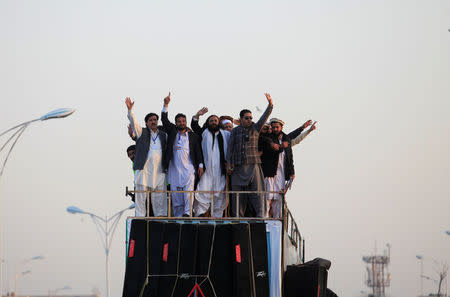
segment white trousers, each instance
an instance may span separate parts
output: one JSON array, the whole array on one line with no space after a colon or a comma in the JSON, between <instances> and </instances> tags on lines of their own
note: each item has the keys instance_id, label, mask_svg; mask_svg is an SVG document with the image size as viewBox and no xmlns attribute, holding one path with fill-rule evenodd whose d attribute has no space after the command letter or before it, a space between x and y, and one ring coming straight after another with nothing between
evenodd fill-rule
<instances>
[{"instance_id":1,"label":"white trousers","mask_svg":"<svg viewBox=\"0 0 450 297\"><path fill-rule=\"evenodd\" d=\"M190 215L190 210L191 212L192 205L194 198L194 194L186 193L172 193L172 197L173 215L175 217L181 217L184 215ZM175 186L171 185L171 191L194 191L194 184L195 176L193 173L191 177L190 177L187 185L183 187ZM190 198L190 197L192 197L192 202Z\"/></svg>"},{"instance_id":2,"label":"white trousers","mask_svg":"<svg viewBox=\"0 0 450 297\"><path fill-rule=\"evenodd\" d=\"M223 213L226 206L226 202L225 195L223 194L215 194L213 198L214 200L214 208L212 211L211 216L214 217L218 218L223 217ZM201 200L196 199L194 202L194 212L196 216L202 215L203 214L207 212L211 205L210 198L209 201L205 203L200 201Z\"/></svg>"},{"instance_id":3,"label":"white trousers","mask_svg":"<svg viewBox=\"0 0 450 297\"><path fill-rule=\"evenodd\" d=\"M272 207L272 215L271 217L276 218L281 218L282 202L283 196L278 193L267 193L266 198L266 217L270 217L269 211ZM270 192L275 191L279 192L284 190L285 181L284 180L284 174L281 178L277 175L274 177L266 177L265 180L266 191Z\"/></svg>"},{"instance_id":4,"label":"white trousers","mask_svg":"<svg viewBox=\"0 0 450 297\"><path fill-rule=\"evenodd\" d=\"M276 199L271 200L267 199L266 202L266 217L279 218L281 218L282 200L282 199ZM269 211L270 213L270 209L272 209L272 216L270 216Z\"/></svg>"},{"instance_id":5,"label":"white trousers","mask_svg":"<svg viewBox=\"0 0 450 297\"><path fill-rule=\"evenodd\" d=\"M151 202L154 216L167 216L167 193L151 193ZM135 216L146 216L147 213L146 202L148 195L147 193L136 193L135 198L136 207L135 210ZM140 191L149 190L151 188L141 185L136 185L136 190ZM161 184L156 187L155 190L165 190L165 185Z\"/></svg>"}]
</instances>

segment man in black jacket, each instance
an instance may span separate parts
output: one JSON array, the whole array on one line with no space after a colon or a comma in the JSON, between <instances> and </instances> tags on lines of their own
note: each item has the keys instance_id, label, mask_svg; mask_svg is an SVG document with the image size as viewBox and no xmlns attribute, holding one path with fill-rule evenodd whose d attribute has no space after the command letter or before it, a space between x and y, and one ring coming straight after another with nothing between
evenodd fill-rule
<instances>
[{"instance_id":1,"label":"man in black jacket","mask_svg":"<svg viewBox=\"0 0 450 297\"><path fill-rule=\"evenodd\" d=\"M294 179L295 175L290 138L286 134L282 132L284 122L278 119L274 118L270 120L270 122L272 129L272 133L266 136L271 139L270 145L264 145L262 149L263 151L261 158L262 162L262 167L265 178L266 191L280 192L285 190L285 185L286 181ZM282 214L283 195L278 193L268 193L266 199L266 215L276 218L280 218Z\"/></svg>"},{"instance_id":2,"label":"man in black jacket","mask_svg":"<svg viewBox=\"0 0 450 297\"><path fill-rule=\"evenodd\" d=\"M175 118L176 125L170 122L168 118L168 106L170 102L170 94L164 98L164 106L161 115L163 126L168 135L167 149L164 162L168 169L168 181L172 191L193 191L195 182L196 175L200 178L203 173L203 158L199 138L195 133L188 131L186 124L186 115L178 113ZM191 205L190 197L195 197L187 193L172 193L172 202L174 217L189 216L191 211Z\"/></svg>"}]
</instances>

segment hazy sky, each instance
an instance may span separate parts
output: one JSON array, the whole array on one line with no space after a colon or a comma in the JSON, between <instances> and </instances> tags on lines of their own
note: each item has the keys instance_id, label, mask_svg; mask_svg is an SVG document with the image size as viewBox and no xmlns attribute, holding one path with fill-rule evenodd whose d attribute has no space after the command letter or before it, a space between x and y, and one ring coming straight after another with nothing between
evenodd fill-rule
<instances>
[{"instance_id":1,"label":"hazy sky","mask_svg":"<svg viewBox=\"0 0 450 297\"><path fill-rule=\"evenodd\" d=\"M364 289L365 266L361 256L373 253L376 241L380 253L388 242L392 247L392 285L389 291L392 297L418 296L420 267L415 255L424 255L425 275L436 278L433 261L450 263L450 237L444 232L450 229L450 11L449 1L388 0L384 1L329 0L315 1L37 1L2 0L0 4L0 88L1 94L0 131L60 107L76 108L77 112L67 119L35 123L26 130L11 156L1 182L4 273L4 290L21 260L42 254L47 258L17 269L32 270L32 274L19 278L19 294L47 294L48 290L70 285L74 294L90 293L94 287L105 293L105 258L96 230L88 217L66 213L66 206L74 205L102 216L111 215L129 205L130 201L124 196L125 186L132 186L132 173L125 149L131 143L126 131L127 119L124 98L129 95L135 102L135 115L141 120L149 112L160 112L164 96L171 90L170 118L180 111L192 116L201 106L208 106L211 113L237 115L242 108L266 107L264 92L270 92L274 100L273 115L286 121L285 131L291 131L310 118L318 121L318 130L294 149L296 180L287 200L307 241L306 258L322 257L332 260L328 286L340 296L358 297ZM115 235L111 253L112 297L121 297L125 259L125 228L122 221ZM424 280L425 293L438 291L433 281Z\"/></svg>"}]
</instances>

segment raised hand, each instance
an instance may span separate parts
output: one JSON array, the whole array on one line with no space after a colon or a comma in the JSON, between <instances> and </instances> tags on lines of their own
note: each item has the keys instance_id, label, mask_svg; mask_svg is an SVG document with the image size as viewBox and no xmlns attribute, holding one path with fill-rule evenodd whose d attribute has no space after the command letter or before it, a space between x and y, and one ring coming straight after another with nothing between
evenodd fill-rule
<instances>
[{"instance_id":1,"label":"raised hand","mask_svg":"<svg viewBox=\"0 0 450 297\"><path fill-rule=\"evenodd\" d=\"M134 102L131 101L130 97L126 97L125 102L126 105L128 110L131 110L133 108Z\"/></svg>"},{"instance_id":2,"label":"raised hand","mask_svg":"<svg viewBox=\"0 0 450 297\"><path fill-rule=\"evenodd\" d=\"M266 100L267 99L270 106L273 106L273 101L269 93L265 93L264 95L266 96Z\"/></svg>"},{"instance_id":3,"label":"raised hand","mask_svg":"<svg viewBox=\"0 0 450 297\"><path fill-rule=\"evenodd\" d=\"M316 129L316 125L317 121L316 121L311 125L310 130L311 131L312 131Z\"/></svg>"},{"instance_id":4,"label":"raised hand","mask_svg":"<svg viewBox=\"0 0 450 297\"><path fill-rule=\"evenodd\" d=\"M304 130L305 129L312 124L312 120L310 120L306 121L302 126Z\"/></svg>"},{"instance_id":5,"label":"raised hand","mask_svg":"<svg viewBox=\"0 0 450 297\"><path fill-rule=\"evenodd\" d=\"M169 91L168 97L167 95L164 99L164 106L168 106L169 102L170 104L170 98L171 94Z\"/></svg>"},{"instance_id":6,"label":"raised hand","mask_svg":"<svg viewBox=\"0 0 450 297\"><path fill-rule=\"evenodd\" d=\"M233 119L233 124L236 125L240 125L240 119Z\"/></svg>"},{"instance_id":7,"label":"raised hand","mask_svg":"<svg viewBox=\"0 0 450 297\"><path fill-rule=\"evenodd\" d=\"M207 113L208 112L208 108L206 107L204 107L200 109L196 114L196 116L197 118Z\"/></svg>"}]
</instances>

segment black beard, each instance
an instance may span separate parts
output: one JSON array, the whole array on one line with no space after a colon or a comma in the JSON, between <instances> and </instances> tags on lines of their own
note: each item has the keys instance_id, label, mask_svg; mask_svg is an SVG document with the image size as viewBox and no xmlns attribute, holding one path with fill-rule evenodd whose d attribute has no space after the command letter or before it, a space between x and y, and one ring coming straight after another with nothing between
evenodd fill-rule
<instances>
[{"instance_id":1,"label":"black beard","mask_svg":"<svg viewBox=\"0 0 450 297\"><path fill-rule=\"evenodd\" d=\"M214 126L209 125L208 128L211 132L215 133L216 132L220 130L218 129L220 129L218 125L214 125Z\"/></svg>"}]
</instances>

